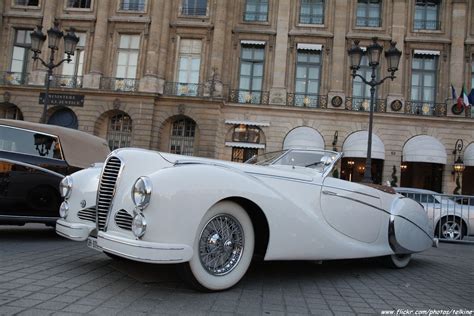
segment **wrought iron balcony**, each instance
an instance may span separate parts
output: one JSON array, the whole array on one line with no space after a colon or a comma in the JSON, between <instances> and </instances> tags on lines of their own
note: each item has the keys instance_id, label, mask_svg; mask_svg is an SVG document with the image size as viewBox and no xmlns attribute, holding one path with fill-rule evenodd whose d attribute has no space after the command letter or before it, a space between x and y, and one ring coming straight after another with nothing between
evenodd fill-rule
<instances>
[{"instance_id":1,"label":"wrought iron balcony","mask_svg":"<svg viewBox=\"0 0 474 316\"><path fill-rule=\"evenodd\" d=\"M139 80L137 79L125 78L121 78L103 77L102 79L101 77L100 88L103 89L107 90L120 91L133 92L138 90L138 86Z\"/></svg>"},{"instance_id":2,"label":"wrought iron balcony","mask_svg":"<svg viewBox=\"0 0 474 316\"><path fill-rule=\"evenodd\" d=\"M433 116L442 117L447 115L447 107L446 103L423 102L415 101L405 101L405 113L407 114L425 116Z\"/></svg>"},{"instance_id":3,"label":"wrought iron balcony","mask_svg":"<svg viewBox=\"0 0 474 316\"><path fill-rule=\"evenodd\" d=\"M64 88L81 88L82 86L82 76L75 76L57 75L53 75L52 80L51 78L50 85L51 87Z\"/></svg>"},{"instance_id":4,"label":"wrought iron balcony","mask_svg":"<svg viewBox=\"0 0 474 316\"><path fill-rule=\"evenodd\" d=\"M180 96L184 96L203 97L204 95L204 91L205 85L203 84L188 83L172 82L166 82L164 88L164 95Z\"/></svg>"},{"instance_id":5,"label":"wrought iron balcony","mask_svg":"<svg viewBox=\"0 0 474 316\"><path fill-rule=\"evenodd\" d=\"M345 108L346 110L357 111L365 111L369 112L370 110L370 98L348 97L347 96L345 103ZM374 108L374 112L386 112L386 103L385 99L376 99L375 101Z\"/></svg>"},{"instance_id":6,"label":"wrought iron balcony","mask_svg":"<svg viewBox=\"0 0 474 316\"><path fill-rule=\"evenodd\" d=\"M287 93L286 104L289 106L303 107L314 108L327 108L327 96L325 95L312 94L296 93Z\"/></svg>"},{"instance_id":7,"label":"wrought iron balcony","mask_svg":"<svg viewBox=\"0 0 474 316\"><path fill-rule=\"evenodd\" d=\"M12 72L7 71L5 72L0 72L0 84L3 85L26 85L28 81L28 74L26 73Z\"/></svg>"},{"instance_id":8,"label":"wrought iron balcony","mask_svg":"<svg viewBox=\"0 0 474 316\"><path fill-rule=\"evenodd\" d=\"M232 102L236 103L259 104L269 104L269 92L267 91L257 91L241 90L237 90L231 89L229 95L229 101Z\"/></svg>"}]
</instances>

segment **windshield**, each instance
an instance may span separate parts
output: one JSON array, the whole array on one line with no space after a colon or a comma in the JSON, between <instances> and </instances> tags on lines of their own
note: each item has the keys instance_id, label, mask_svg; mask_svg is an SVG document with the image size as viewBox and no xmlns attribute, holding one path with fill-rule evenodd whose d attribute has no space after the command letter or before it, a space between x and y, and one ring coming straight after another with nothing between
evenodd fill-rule
<instances>
[{"instance_id":1,"label":"windshield","mask_svg":"<svg viewBox=\"0 0 474 316\"><path fill-rule=\"evenodd\" d=\"M249 160L248 163L254 163L258 165L268 166L269 165L283 165L304 167L316 169L322 172L328 167L334 164L338 157L338 153L334 152L319 150L302 150L290 149L281 151L273 152L257 156Z\"/></svg>"}]
</instances>

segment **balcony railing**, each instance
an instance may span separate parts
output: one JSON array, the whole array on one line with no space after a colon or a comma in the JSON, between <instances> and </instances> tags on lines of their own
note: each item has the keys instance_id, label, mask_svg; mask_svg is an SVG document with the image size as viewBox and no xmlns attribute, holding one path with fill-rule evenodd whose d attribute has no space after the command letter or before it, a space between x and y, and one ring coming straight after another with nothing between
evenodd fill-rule
<instances>
[{"instance_id":1,"label":"balcony railing","mask_svg":"<svg viewBox=\"0 0 474 316\"><path fill-rule=\"evenodd\" d=\"M441 26L441 22L438 20L414 20L414 29L417 30L440 30Z\"/></svg>"},{"instance_id":2,"label":"balcony railing","mask_svg":"<svg viewBox=\"0 0 474 316\"><path fill-rule=\"evenodd\" d=\"M164 88L164 95L181 96L186 96L203 97L204 95L204 91L205 85L203 84L188 83L170 82L166 82Z\"/></svg>"},{"instance_id":3,"label":"balcony railing","mask_svg":"<svg viewBox=\"0 0 474 316\"><path fill-rule=\"evenodd\" d=\"M139 80L137 79L124 78L120 78L102 77L101 80L100 85L100 89L129 92L133 92L138 90L138 86Z\"/></svg>"},{"instance_id":4,"label":"balcony railing","mask_svg":"<svg viewBox=\"0 0 474 316\"><path fill-rule=\"evenodd\" d=\"M425 116L433 116L442 117L447 115L447 107L446 103L421 102L413 101L405 101L405 113L407 114Z\"/></svg>"},{"instance_id":5,"label":"balcony railing","mask_svg":"<svg viewBox=\"0 0 474 316\"><path fill-rule=\"evenodd\" d=\"M51 80L50 82L50 86L52 87L63 88L81 88L82 86L82 76L74 76L58 75L54 75Z\"/></svg>"},{"instance_id":6,"label":"balcony railing","mask_svg":"<svg viewBox=\"0 0 474 316\"><path fill-rule=\"evenodd\" d=\"M291 93L287 93L286 105L291 106L301 107L316 108L327 108L327 96L323 95L313 94Z\"/></svg>"},{"instance_id":7,"label":"balcony railing","mask_svg":"<svg viewBox=\"0 0 474 316\"><path fill-rule=\"evenodd\" d=\"M345 109L353 111L370 111L370 100L369 98L347 97L346 100L345 105ZM386 103L385 99L376 99L375 101L374 108L374 112L386 112Z\"/></svg>"},{"instance_id":8,"label":"balcony railing","mask_svg":"<svg viewBox=\"0 0 474 316\"><path fill-rule=\"evenodd\" d=\"M28 80L28 74L26 73L12 72L6 71L8 72L0 72L0 84L3 85L23 85L27 84Z\"/></svg>"},{"instance_id":9,"label":"balcony railing","mask_svg":"<svg viewBox=\"0 0 474 316\"><path fill-rule=\"evenodd\" d=\"M232 102L236 103L259 104L269 104L269 92L267 91L257 91L241 90L237 90L231 89L229 95L229 101Z\"/></svg>"}]
</instances>

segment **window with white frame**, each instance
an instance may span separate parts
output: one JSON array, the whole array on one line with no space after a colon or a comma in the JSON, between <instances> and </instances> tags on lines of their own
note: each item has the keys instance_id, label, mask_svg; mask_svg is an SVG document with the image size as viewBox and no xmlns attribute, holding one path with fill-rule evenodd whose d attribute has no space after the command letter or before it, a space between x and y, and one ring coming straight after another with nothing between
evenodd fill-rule
<instances>
[{"instance_id":1,"label":"window with white frame","mask_svg":"<svg viewBox=\"0 0 474 316\"><path fill-rule=\"evenodd\" d=\"M358 0L357 4L356 21L356 26L369 27L381 27L381 0Z\"/></svg>"},{"instance_id":2,"label":"window with white frame","mask_svg":"<svg viewBox=\"0 0 474 316\"><path fill-rule=\"evenodd\" d=\"M295 79L295 105L300 106L310 106L314 107L318 106L318 97L320 85L321 61L321 55L319 50L315 50L297 49L297 59Z\"/></svg>"},{"instance_id":3,"label":"window with white frame","mask_svg":"<svg viewBox=\"0 0 474 316\"><path fill-rule=\"evenodd\" d=\"M70 86L72 83L74 88L81 82L81 78L83 74L84 56L84 50L85 46L86 34L77 32L79 33L74 33L79 37L79 41L77 45L75 53L71 58L71 62L68 63L66 62L63 64L62 71L63 78L61 78L61 85L65 85ZM64 58L67 58L67 54L65 54Z\"/></svg>"},{"instance_id":4,"label":"window with white frame","mask_svg":"<svg viewBox=\"0 0 474 316\"><path fill-rule=\"evenodd\" d=\"M194 146L196 127L196 123L192 120L188 118L182 118L174 121L171 127L170 146L169 150L171 153L192 156L194 153Z\"/></svg>"},{"instance_id":5,"label":"window with white frame","mask_svg":"<svg viewBox=\"0 0 474 316\"><path fill-rule=\"evenodd\" d=\"M122 113L114 115L109 118L108 127L106 138L108 142L110 150L113 150L124 147L129 147L131 143L132 127L132 120L128 114Z\"/></svg>"},{"instance_id":6,"label":"window with white frame","mask_svg":"<svg viewBox=\"0 0 474 316\"><path fill-rule=\"evenodd\" d=\"M39 0L14 0L14 5L19 6L39 6Z\"/></svg>"},{"instance_id":7,"label":"window with white frame","mask_svg":"<svg viewBox=\"0 0 474 316\"><path fill-rule=\"evenodd\" d=\"M140 35L120 35L119 47L118 52L116 71L115 78L122 78L135 79L137 72L139 51L140 41Z\"/></svg>"},{"instance_id":8,"label":"window with white frame","mask_svg":"<svg viewBox=\"0 0 474 316\"><path fill-rule=\"evenodd\" d=\"M30 51L31 45L31 41L30 34L31 30L24 30L17 29L15 32L15 37L11 60L9 79L9 84L23 84L26 79L26 77L28 70L28 66L31 59L31 55Z\"/></svg>"},{"instance_id":9,"label":"window with white frame","mask_svg":"<svg viewBox=\"0 0 474 316\"><path fill-rule=\"evenodd\" d=\"M324 10L325 0L301 0L300 4L300 8L299 23L304 24L324 24Z\"/></svg>"},{"instance_id":10,"label":"window with white frame","mask_svg":"<svg viewBox=\"0 0 474 316\"><path fill-rule=\"evenodd\" d=\"M268 16L269 4L268 0L246 0L245 2L244 21L251 21L264 22L268 21Z\"/></svg>"},{"instance_id":11,"label":"window with white frame","mask_svg":"<svg viewBox=\"0 0 474 316\"><path fill-rule=\"evenodd\" d=\"M438 55L418 54L415 53L413 57L412 64L411 89L411 100L416 103L417 101L419 104L414 104L415 107L419 107L417 114L422 114L427 115L431 114L435 106L438 65Z\"/></svg>"},{"instance_id":12,"label":"window with white frame","mask_svg":"<svg viewBox=\"0 0 474 316\"><path fill-rule=\"evenodd\" d=\"M176 94L181 95L196 95L199 93L197 84L199 83L202 41L197 39L181 39L179 46L179 54L177 72Z\"/></svg>"},{"instance_id":13,"label":"window with white frame","mask_svg":"<svg viewBox=\"0 0 474 316\"><path fill-rule=\"evenodd\" d=\"M207 14L207 0L182 0L181 14L187 16L206 16Z\"/></svg>"},{"instance_id":14,"label":"window with white frame","mask_svg":"<svg viewBox=\"0 0 474 316\"><path fill-rule=\"evenodd\" d=\"M66 7L69 8L86 9L90 9L92 0L67 0L67 4Z\"/></svg>"},{"instance_id":15,"label":"window with white frame","mask_svg":"<svg viewBox=\"0 0 474 316\"><path fill-rule=\"evenodd\" d=\"M440 30L440 12L441 0L416 0L415 8L414 27L415 30Z\"/></svg>"},{"instance_id":16,"label":"window with white frame","mask_svg":"<svg viewBox=\"0 0 474 316\"><path fill-rule=\"evenodd\" d=\"M127 11L145 11L145 1L147 0L121 0L120 5L120 10Z\"/></svg>"}]
</instances>

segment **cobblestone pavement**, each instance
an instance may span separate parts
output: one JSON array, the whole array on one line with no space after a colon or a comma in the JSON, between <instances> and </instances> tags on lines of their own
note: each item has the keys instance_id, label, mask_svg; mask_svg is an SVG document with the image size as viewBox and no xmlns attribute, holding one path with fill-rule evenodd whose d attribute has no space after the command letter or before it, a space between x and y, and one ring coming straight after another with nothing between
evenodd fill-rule
<instances>
[{"instance_id":1,"label":"cobblestone pavement","mask_svg":"<svg viewBox=\"0 0 474 316\"><path fill-rule=\"evenodd\" d=\"M206 315L238 314L251 315L315 314L320 315L380 314L382 310L460 309L474 310L474 245L444 243L422 254L417 254L408 268L401 270L386 269L374 260L350 260L325 262L321 264L310 262L279 262L254 264L241 283L233 289L224 292L207 294L195 292L182 282L172 267L135 263L124 260L113 260L104 255L86 247L85 243L73 242L57 236L53 230L42 225L28 225L24 227L0 226L0 315L69 315L80 314L103 315L143 315L147 314Z\"/></svg>"}]
</instances>

